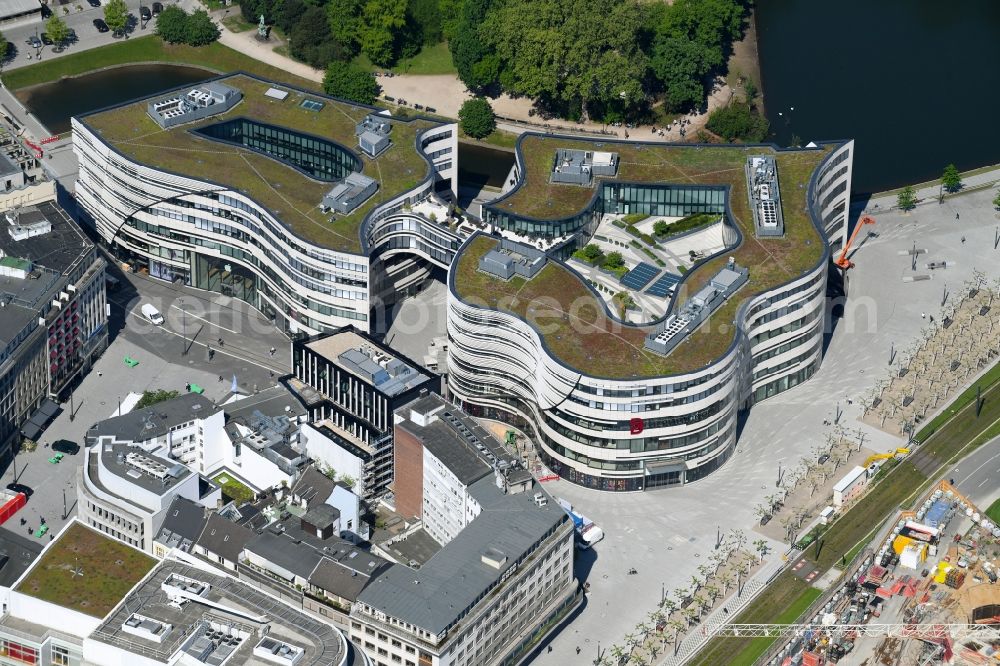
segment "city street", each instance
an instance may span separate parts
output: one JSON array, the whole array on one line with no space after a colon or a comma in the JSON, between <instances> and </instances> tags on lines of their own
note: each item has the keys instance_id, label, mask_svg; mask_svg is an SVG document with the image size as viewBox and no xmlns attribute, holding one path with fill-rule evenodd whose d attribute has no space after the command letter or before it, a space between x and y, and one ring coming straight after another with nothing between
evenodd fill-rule
<instances>
[{"instance_id":1,"label":"city street","mask_svg":"<svg viewBox=\"0 0 1000 666\"><path fill-rule=\"evenodd\" d=\"M589 665L596 656L597 641L605 651L612 642L620 644L659 602L662 590L686 587L715 546L717 531L744 530L751 541L762 537L752 529L757 522L752 508L775 490L779 463L789 468L824 439L824 421L835 421L839 407L841 425L866 432L866 447L879 452L900 444L900 439L861 423L859 397L869 389L874 378L885 375L892 345L898 350L910 344L922 327L921 313L938 313L945 285L957 291L976 267L990 278L1000 276L1000 250L993 249L997 219L989 202L995 194L989 190L964 195L905 215L896 211L877 213L875 232L852 256L857 265L849 274L850 295L843 318L837 320L822 367L810 381L752 407L733 458L706 479L685 486L646 493L618 494L589 490L561 481L545 484L548 491L565 499L603 528L607 538L577 560L577 576L592 584L586 605L577 618L551 641L552 652L543 651L535 661L545 666L579 662L574 648L581 647ZM915 243L928 251L921 260L950 262L948 268L923 281L902 282L913 273L909 257L898 254ZM982 486L972 499L982 501L1000 487L1000 460L997 456L976 479ZM788 546L772 542L772 559L782 557ZM637 575L626 574L634 566Z\"/></svg>"},{"instance_id":2,"label":"city street","mask_svg":"<svg viewBox=\"0 0 1000 666\"><path fill-rule=\"evenodd\" d=\"M10 45L7 58L2 66L6 71L29 65L39 60L44 61L119 41L128 37L114 37L111 32L99 33L93 24L94 19L104 19L104 7L93 7L85 0L79 0L78 2L52 7L55 14L62 17L74 35L61 52L55 52L53 46L42 46L41 50L30 46L27 41L31 37L38 35L45 31L45 19L38 19L3 29L3 33ZM155 27L155 19L147 24L139 22L139 7L143 5L150 6L152 1L126 0L127 5L134 20L127 30L127 36L138 36L151 33ZM69 9L68 13L63 12L64 7Z\"/></svg>"}]
</instances>

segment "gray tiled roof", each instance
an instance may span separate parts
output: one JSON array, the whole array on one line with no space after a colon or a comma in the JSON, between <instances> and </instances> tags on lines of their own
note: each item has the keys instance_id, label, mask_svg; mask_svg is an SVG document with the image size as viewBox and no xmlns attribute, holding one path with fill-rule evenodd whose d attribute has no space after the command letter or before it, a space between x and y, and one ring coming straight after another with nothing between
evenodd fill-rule
<instances>
[{"instance_id":1,"label":"gray tiled roof","mask_svg":"<svg viewBox=\"0 0 1000 666\"><path fill-rule=\"evenodd\" d=\"M539 541L569 519L561 507L551 500L543 507L538 507L533 500L533 491L507 495L497 488L491 475L476 482L470 491L483 507L482 513L417 571L397 564L371 582L358 597L359 601L400 620L439 634L461 619L483 594L496 583L507 569L529 553ZM500 551L507 559L500 570L484 563L481 556L488 550Z\"/></svg>"},{"instance_id":2,"label":"gray tiled roof","mask_svg":"<svg viewBox=\"0 0 1000 666\"><path fill-rule=\"evenodd\" d=\"M195 543L205 527L207 520L204 507L186 498L178 496L174 498L167 510L164 520L155 540L170 547L175 547L185 552L189 551L191 546Z\"/></svg>"},{"instance_id":3,"label":"gray tiled roof","mask_svg":"<svg viewBox=\"0 0 1000 666\"><path fill-rule=\"evenodd\" d=\"M336 483L313 467L308 467L293 485L292 490L293 495L304 499L310 506L315 502L324 503L330 495L335 487Z\"/></svg>"},{"instance_id":4,"label":"gray tiled roof","mask_svg":"<svg viewBox=\"0 0 1000 666\"><path fill-rule=\"evenodd\" d=\"M195 393L187 393L170 400L158 403L150 407L134 410L124 415L103 420L94 425L87 433L88 444L94 438L105 436L113 436L119 440L138 442L147 440L164 435L174 426L196 419L206 418L219 410L210 399Z\"/></svg>"},{"instance_id":5,"label":"gray tiled roof","mask_svg":"<svg viewBox=\"0 0 1000 666\"><path fill-rule=\"evenodd\" d=\"M247 544L255 535L254 531L230 521L214 512L209 518L196 543L211 553L218 555L231 562L236 562Z\"/></svg>"}]
</instances>

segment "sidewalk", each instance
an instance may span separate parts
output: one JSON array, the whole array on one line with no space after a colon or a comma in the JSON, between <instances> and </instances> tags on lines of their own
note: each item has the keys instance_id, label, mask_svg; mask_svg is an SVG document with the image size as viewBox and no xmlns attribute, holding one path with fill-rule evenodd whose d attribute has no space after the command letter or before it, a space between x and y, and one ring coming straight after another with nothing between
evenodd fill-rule
<instances>
[{"instance_id":1,"label":"sidewalk","mask_svg":"<svg viewBox=\"0 0 1000 666\"><path fill-rule=\"evenodd\" d=\"M766 586L767 582L784 567L786 563L775 552L771 560L767 560L744 585L741 597L731 596L704 618L681 641L676 651L672 647L668 647L669 654L660 662L660 666L680 666L684 663L714 637L715 631L718 627L729 622L751 603ZM723 609L728 609L728 615Z\"/></svg>"},{"instance_id":2,"label":"sidewalk","mask_svg":"<svg viewBox=\"0 0 1000 666\"><path fill-rule=\"evenodd\" d=\"M958 192L944 195L946 200L952 197L959 195L968 191L1000 185L1000 165L990 170L976 174L962 177L962 189ZM918 189L914 192L919 206L937 202L941 192L941 186L936 183ZM870 199L867 203L866 212L871 213L873 208L886 211L897 206L897 197L894 193Z\"/></svg>"}]
</instances>

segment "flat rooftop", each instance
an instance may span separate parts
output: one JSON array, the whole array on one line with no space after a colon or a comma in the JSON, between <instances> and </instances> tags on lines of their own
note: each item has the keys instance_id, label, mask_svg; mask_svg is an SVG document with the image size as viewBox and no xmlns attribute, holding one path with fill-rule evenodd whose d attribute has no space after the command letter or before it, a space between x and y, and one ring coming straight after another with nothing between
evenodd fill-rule
<instances>
[{"instance_id":1,"label":"flat rooftop","mask_svg":"<svg viewBox=\"0 0 1000 666\"><path fill-rule=\"evenodd\" d=\"M133 651L165 664L179 648L186 652L185 663L202 663L213 666L224 662L228 666L272 666L275 662L254 655L254 648L267 638L303 652L295 666L326 666L340 663L345 656L346 640L338 630L259 591L252 586L227 576L219 575L172 560L165 560L158 565L154 573L128 597L123 605L97 628L90 638L122 650ZM183 582L190 584L201 593L189 595L186 604L171 604L169 592L162 588ZM143 623L139 631L127 631L122 627L141 618ZM144 636L143 629L152 630Z\"/></svg>"},{"instance_id":2,"label":"flat rooftop","mask_svg":"<svg viewBox=\"0 0 1000 666\"><path fill-rule=\"evenodd\" d=\"M0 587L11 587L39 556L43 548L42 544L38 542L4 528L0 528Z\"/></svg>"},{"instance_id":3,"label":"flat rooftop","mask_svg":"<svg viewBox=\"0 0 1000 666\"><path fill-rule=\"evenodd\" d=\"M45 202L25 207L18 222L40 221L43 217L51 226L51 230L41 235L15 240L9 232L11 226L6 217L6 213L0 214L0 253L11 259L26 259L33 264L33 277L25 279L0 276L0 300L6 302L4 314L0 319L0 346L4 346L20 333L27 324L49 308L49 303L62 285L62 275L93 249L93 245L63 209L54 202Z\"/></svg>"},{"instance_id":4,"label":"flat rooftop","mask_svg":"<svg viewBox=\"0 0 1000 666\"><path fill-rule=\"evenodd\" d=\"M506 495L498 488L492 475L479 479L469 490L482 507L482 512L469 525L417 570L397 563L370 583L359 595L358 601L399 619L438 634L461 620L487 590L500 581L503 574L560 524L570 519L561 506L550 498L546 506L538 507L532 497L539 487L521 493ZM498 557L506 558L500 567L496 568L483 561L484 557Z\"/></svg>"},{"instance_id":5,"label":"flat rooftop","mask_svg":"<svg viewBox=\"0 0 1000 666\"><path fill-rule=\"evenodd\" d=\"M304 346L313 352L377 388L386 395L393 396L413 388L429 380L429 376L418 371L416 366L390 350L374 342L369 338L348 328L306 342Z\"/></svg>"},{"instance_id":6,"label":"flat rooftop","mask_svg":"<svg viewBox=\"0 0 1000 666\"><path fill-rule=\"evenodd\" d=\"M737 264L749 268L749 283L713 313L690 337L665 357L644 348L644 338L655 326L625 326L609 317L602 301L584 285L576 273L552 260L529 282L517 276L506 282L478 272L479 259L498 245L496 239L480 235L468 244L453 263L454 286L460 298L496 309L502 302L504 311L532 320L546 331L542 336L551 353L568 366L593 376L621 379L661 376L698 370L724 354L734 339L733 321L740 306L755 295L778 286L817 266L828 245L808 213L807 190L813 173L830 153L831 145L787 152L759 146L680 146L614 143L621 159L616 181L685 185L690 184L728 186L733 222L742 232L744 242L689 272L678 289L679 299L695 294L733 258ZM541 219L562 219L586 209L602 179L597 177L592 188L551 183L547 175L557 148L596 149L603 142L528 135L520 143L526 170L521 187L492 205L498 210ZM782 181L782 201L785 235L779 238L757 239L746 185L745 165L747 154L774 155ZM674 301L671 309L676 312L684 301Z\"/></svg>"},{"instance_id":7,"label":"flat rooftop","mask_svg":"<svg viewBox=\"0 0 1000 666\"><path fill-rule=\"evenodd\" d=\"M197 393L185 393L175 398L155 404L149 407L134 410L123 415L106 419L95 424L86 434L88 444L101 437L112 437L120 441L141 442L165 435L174 426L194 420L207 418L221 410L209 399Z\"/></svg>"},{"instance_id":8,"label":"flat rooftop","mask_svg":"<svg viewBox=\"0 0 1000 666\"><path fill-rule=\"evenodd\" d=\"M77 521L67 526L47 548L15 590L22 593L89 615L100 618L108 614L125 596L155 565L156 561L142 552L87 527Z\"/></svg>"},{"instance_id":9,"label":"flat rooftop","mask_svg":"<svg viewBox=\"0 0 1000 666\"><path fill-rule=\"evenodd\" d=\"M147 101L163 97L163 93L77 118L126 157L152 167L214 183L245 194L275 215L294 235L324 248L357 253L361 251L360 225L373 208L418 185L428 174L431 168L414 146L418 132L438 125L430 120L392 119L393 146L373 160L358 150L355 127L371 110L277 82L267 81L244 74L232 74L215 80L242 91L244 99L227 113L166 129L161 128L147 113ZM314 179L284 163L251 150L199 136L191 130L241 117L325 138L340 144L361 159L363 173L380 182L378 191L348 215L338 217L333 221L318 208L332 183ZM320 110L311 110L300 106L307 99L325 102ZM282 100L264 95L272 87L290 93Z\"/></svg>"}]
</instances>

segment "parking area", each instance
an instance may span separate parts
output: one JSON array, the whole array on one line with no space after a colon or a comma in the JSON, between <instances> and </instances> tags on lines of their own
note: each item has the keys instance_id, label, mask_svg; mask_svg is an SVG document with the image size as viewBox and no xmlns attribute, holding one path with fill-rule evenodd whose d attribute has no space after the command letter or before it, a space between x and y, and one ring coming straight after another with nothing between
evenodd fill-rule
<instances>
[{"instance_id":1,"label":"parking area","mask_svg":"<svg viewBox=\"0 0 1000 666\"><path fill-rule=\"evenodd\" d=\"M752 541L762 536L752 531L757 522L752 509L775 491L780 465L787 469L823 440L827 422L866 432L866 447L879 452L900 444L899 438L861 423L860 398L889 364L890 351L911 345L923 323L921 312L938 312L946 283L956 289L978 269L992 279L1000 276L1000 250L994 249L997 220L991 201L994 191L967 194L908 214L885 212L876 215L875 237L868 238L852 257L857 265L848 276L849 299L842 318L836 320L822 367L810 381L756 405L748 415L735 455L719 470L694 484L642 494L613 494L587 490L561 481L545 484L551 493L567 499L604 529L606 539L578 560L577 574L592 585L586 605L572 624L552 639L552 652L543 652L536 661L544 666L580 662L574 649L580 645L592 664L599 640L605 651L611 643L623 644L625 636L657 606L662 591L687 586L715 545L717 533L742 528ZM912 273L910 257L898 254L915 243L933 257L954 263L925 281L903 282ZM777 544L769 558L779 560L787 547ZM633 566L638 574L626 574Z\"/></svg>"}]
</instances>

